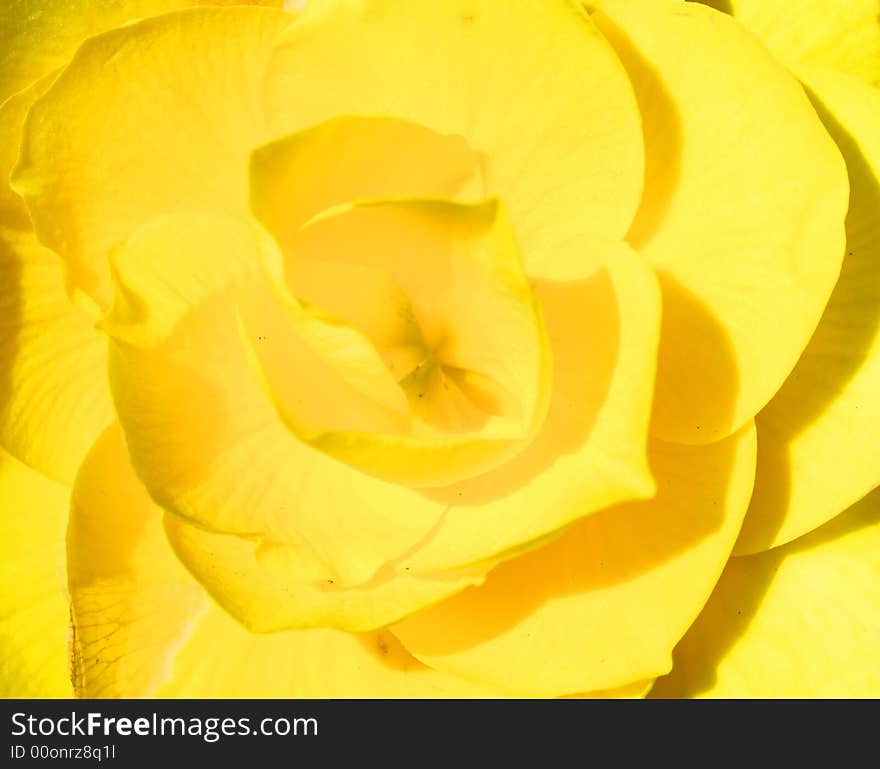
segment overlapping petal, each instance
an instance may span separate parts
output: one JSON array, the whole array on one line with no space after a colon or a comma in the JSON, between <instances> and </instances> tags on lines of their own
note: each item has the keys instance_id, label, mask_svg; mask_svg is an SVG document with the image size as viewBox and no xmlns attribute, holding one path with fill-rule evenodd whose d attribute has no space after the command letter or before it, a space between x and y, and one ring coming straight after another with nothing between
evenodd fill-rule
<instances>
[{"instance_id":1,"label":"overlapping petal","mask_svg":"<svg viewBox=\"0 0 880 769\"><path fill-rule=\"evenodd\" d=\"M497 200L470 206L435 200L391 200L356 203L305 227L292 243L286 266L290 289L309 300L357 321L361 319L331 299L329 306L319 304L334 294L338 283L356 279L345 271L361 268L386 281L389 289L375 297L378 314L387 295L400 296L404 311L393 300L383 309L390 316L384 326L401 326L398 339L410 334L411 365L392 369L382 362L401 363L399 342L389 348L376 339L374 347L351 338L353 329L304 311L292 298L264 291L246 303L242 317L262 373L286 423L306 442L366 473L410 486L443 486L497 467L523 448L540 425L545 413L550 379L550 355L537 302L531 290L507 216Z\"/></svg>"},{"instance_id":2,"label":"overlapping petal","mask_svg":"<svg viewBox=\"0 0 880 769\"><path fill-rule=\"evenodd\" d=\"M148 259L115 259L117 281L128 288L130 305L174 309L173 317L156 317L157 345L137 346L129 341L136 325L115 322L119 316L111 314L110 378L116 405L138 474L156 500L167 509L214 530L267 537L282 542L307 542L342 582L357 584L371 579L382 565L405 552L429 532L442 514L442 506L409 489L356 472L299 441L284 427L253 373L240 333L233 282L240 266L260 263L252 225L230 219L224 228L211 218L191 217L189 226L173 216L155 223L133 238L130 244ZM219 279L210 289L197 276ZM225 284L216 268L227 265Z\"/></svg>"},{"instance_id":3,"label":"overlapping petal","mask_svg":"<svg viewBox=\"0 0 880 769\"><path fill-rule=\"evenodd\" d=\"M129 465L121 431L113 426L95 444L77 480L72 509L68 552L74 640L73 661L77 693L89 697L263 697L496 696L491 689L435 672L413 659L388 632L355 635L332 630L291 631L262 635L249 632L216 606L177 560L163 533L161 510L153 504ZM63 663L64 654L55 654L54 664ZM117 514L122 504L127 515Z\"/></svg>"},{"instance_id":4,"label":"overlapping petal","mask_svg":"<svg viewBox=\"0 0 880 769\"><path fill-rule=\"evenodd\" d=\"M880 246L880 91L854 78L825 69L801 67L801 74L824 122L847 160L851 189L850 207L846 222L847 244L841 275L814 335L790 377L756 420L759 432L759 461L754 496L735 552L741 554L758 551L793 539L829 520L880 484Z\"/></svg>"},{"instance_id":5,"label":"overlapping petal","mask_svg":"<svg viewBox=\"0 0 880 769\"><path fill-rule=\"evenodd\" d=\"M67 660L68 618L64 571L64 541L69 505L69 489L48 480L0 450L0 602L0 697L68 697L71 691Z\"/></svg>"},{"instance_id":6,"label":"overlapping petal","mask_svg":"<svg viewBox=\"0 0 880 769\"><path fill-rule=\"evenodd\" d=\"M539 280L534 283L554 357L549 411L542 426L526 450L499 469L465 482L424 492L444 505L444 515L431 537L402 562L414 571L428 573L475 562L487 556L539 545L539 540L583 516L619 502L650 497L656 488L647 462L646 448L659 327L660 305L656 278L645 264L622 243L594 241L581 243L580 247L606 266L597 272L588 262L578 273L574 257L568 263L564 281ZM566 262L567 254L560 254L560 263Z\"/></svg>"},{"instance_id":7,"label":"overlapping petal","mask_svg":"<svg viewBox=\"0 0 880 769\"><path fill-rule=\"evenodd\" d=\"M725 441L700 447L654 442L651 448L652 469L658 481L658 495L652 500L611 508L573 525L554 543L498 566L483 584L416 615L391 628L406 648L432 668L493 685L504 691L535 696L556 696L574 691L616 687L664 673L669 668L672 648L702 608L731 550L748 503L755 468L755 429L750 426Z\"/></svg>"},{"instance_id":8,"label":"overlapping petal","mask_svg":"<svg viewBox=\"0 0 880 769\"><path fill-rule=\"evenodd\" d=\"M112 294L107 255L113 246L156 216L177 211L245 212L247 208L247 164L250 150L268 139L260 96L265 68L279 34L295 19L282 11L265 8L192 9L155 17L89 39L47 94L32 108L25 126L21 157L14 176L14 189L25 198L39 239L64 257L69 290L83 292L105 308Z\"/></svg>"},{"instance_id":9,"label":"overlapping petal","mask_svg":"<svg viewBox=\"0 0 880 769\"><path fill-rule=\"evenodd\" d=\"M653 431L660 438L697 443L717 440L739 427L768 402L795 364L813 332L837 278L844 251L844 221L848 186L843 160L797 82L750 34L727 16L700 5L648 0L608 0L592 15L626 65L639 99L646 146L645 195L627 239L657 268L663 289L664 314ZM708 314L715 322L701 321Z\"/></svg>"},{"instance_id":10,"label":"overlapping petal","mask_svg":"<svg viewBox=\"0 0 880 769\"><path fill-rule=\"evenodd\" d=\"M7 0L0 9L0 39L4 42L0 53L0 102L57 68L66 64L80 43L88 37L121 25L131 20L179 9L197 4L199 0L103 0L97 3L90 0Z\"/></svg>"},{"instance_id":11,"label":"overlapping petal","mask_svg":"<svg viewBox=\"0 0 880 769\"><path fill-rule=\"evenodd\" d=\"M869 82L880 84L880 17L876 0L800 0L794 3L783 0L699 0L722 11L733 14L738 21L754 32L775 55L792 65L818 65L830 67L859 77Z\"/></svg>"},{"instance_id":12,"label":"overlapping petal","mask_svg":"<svg viewBox=\"0 0 880 769\"><path fill-rule=\"evenodd\" d=\"M82 459L92 442L113 417L106 377L106 346L93 327L94 319L70 301L64 290L62 268L57 256L38 244L30 233L5 231L0 236L0 443L18 458L52 478L65 483L71 482Z\"/></svg>"},{"instance_id":13,"label":"overlapping petal","mask_svg":"<svg viewBox=\"0 0 880 769\"><path fill-rule=\"evenodd\" d=\"M56 255L39 245L32 234L25 205L5 183L20 147L20 133L28 109L53 82L51 74L8 100L0 109L0 287L0 444L16 457L54 479L67 483L71 482L80 461L93 440L110 420L111 409L105 374L105 347L92 328L92 318L70 302L64 291L61 264Z\"/></svg>"},{"instance_id":14,"label":"overlapping petal","mask_svg":"<svg viewBox=\"0 0 880 769\"><path fill-rule=\"evenodd\" d=\"M486 196L502 198L514 224L529 276L552 278L553 252L586 232L616 240L624 235L637 208L642 186L643 150L636 103L620 61L576 1L550 0L539 3L500 3L493 0L412 0L404 4L390 0L371 0L361 3L338 1L308 4L303 22L288 29L270 65L266 83L266 109L276 133L283 136L341 115L384 115L411 121L443 134L461 135L480 156ZM424 55L439 44L443 55ZM570 249L570 258L590 259Z\"/></svg>"},{"instance_id":15,"label":"overlapping petal","mask_svg":"<svg viewBox=\"0 0 880 769\"><path fill-rule=\"evenodd\" d=\"M673 673L657 682L652 697L877 697L880 693L880 665L876 654L880 643L880 493L876 492L822 527L796 541L764 553L731 559L704 611L675 650Z\"/></svg>"}]
</instances>

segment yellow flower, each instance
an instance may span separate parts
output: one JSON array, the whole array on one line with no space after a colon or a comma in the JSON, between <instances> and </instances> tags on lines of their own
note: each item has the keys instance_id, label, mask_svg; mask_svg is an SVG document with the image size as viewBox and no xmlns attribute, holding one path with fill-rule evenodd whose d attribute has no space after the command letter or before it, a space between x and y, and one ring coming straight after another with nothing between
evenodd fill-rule
<instances>
[{"instance_id":1,"label":"yellow flower","mask_svg":"<svg viewBox=\"0 0 880 769\"><path fill-rule=\"evenodd\" d=\"M16 0L0 13L0 170L0 313L1 692L7 696L371 697L566 696L773 696L880 695L880 495L880 321L880 28L872 1L797 3L740 0L714 8L671 0L500 2L493 0L322 0L250 3L125 0L103 3Z\"/></svg>"}]
</instances>

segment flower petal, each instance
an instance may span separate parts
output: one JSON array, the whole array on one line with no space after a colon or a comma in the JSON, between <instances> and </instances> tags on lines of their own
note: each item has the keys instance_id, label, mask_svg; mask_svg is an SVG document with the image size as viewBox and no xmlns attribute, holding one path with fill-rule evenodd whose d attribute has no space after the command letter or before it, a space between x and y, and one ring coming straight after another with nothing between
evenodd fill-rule
<instances>
[{"instance_id":1,"label":"flower petal","mask_svg":"<svg viewBox=\"0 0 880 769\"><path fill-rule=\"evenodd\" d=\"M306 574L303 569L315 558L300 546L273 544L227 534L213 533L184 522L174 516L166 516L165 527L171 544L180 559L217 602L251 631L263 633L291 628L332 628L354 633L378 629L482 581L483 569L447 574L433 578L421 577L389 567L381 570L367 583L353 586L341 585L337 588L335 579L318 565Z\"/></svg>"},{"instance_id":2,"label":"flower petal","mask_svg":"<svg viewBox=\"0 0 880 769\"><path fill-rule=\"evenodd\" d=\"M493 690L429 670L410 656L388 632L355 635L331 630L290 631L265 635L252 634L208 600L202 588L179 563L164 536L161 510L152 503L129 465L120 431L115 427L108 430L95 445L77 478L69 538L70 587L75 631L74 658L77 692L86 697L288 697L309 698L346 697L454 697L495 696ZM42 572L49 560L42 558L39 572L29 572L25 584L41 584L33 576ZM63 604L59 629L66 630L66 608ZM64 662L63 644L52 663Z\"/></svg>"},{"instance_id":3,"label":"flower petal","mask_svg":"<svg viewBox=\"0 0 880 769\"><path fill-rule=\"evenodd\" d=\"M508 219L498 201L469 205L432 200L361 201L305 226L287 254L288 282L293 293L305 282L313 283L324 267L352 265L377 270L409 300L410 311L396 321L406 329L416 326L422 352L409 376L393 376L380 357L386 350L367 344L374 365L350 339L354 329L331 318L324 321L303 310L281 287L274 302L271 291L262 291L244 304L243 320L254 355L286 425L306 443L373 476L413 487L439 487L487 472L520 451L539 426L546 411L550 357L539 309L532 293ZM325 311L319 300L335 294L338 274L334 271L324 286L319 285L302 297ZM504 402L468 393L466 377L477 378L504 395ZM357 397L371 402L347 414L344 406ZM391 413L395 401L380 392L391 388L404 406ZM339 378L346 379L344 390L335 398L329 389ZM393 303L385 311L395 315Z\"/></svg>"},{"instance_id":4,"label":"flower petal","mask_svg":"<svg viewBox=\"0 0 880 769\"><path fill-rule=\"evenodd\" d=\"M31 231L31 223L24 201L9 187L9 177L18 158L21 142L21 136L27 114L35 101L42 96L52 83L58 73L50 73L33 84L12 96L0 105L0 228Z\"/></svg>"},{"instance_id":5,"label":"flower petal","mask_svg":"<svg viewBox=\"0 0 880 769\"><path fill-rule=\"evenodd\" d=\"M56 256L36 243L24 203L5 183L18 152L22 125L33 102L50 86L55 75L51 74L6 101L0 108L0 299L0 443L15 456L58 481L70 483L87 448L110 420L111 409L105 375L105 352L103 342L91 327L91 318L68 300L64 292L61 264Z\"/></svg>"},{"instance_id":6,"label":"flower petal","mask_svg":"<svg viewBox=\"0 0 880 769\"><path fill-rule=\"evenodd\" d=\"M880 492L874 492L850 510L808 535L769 552L731 559L700 617L675 650L673 672L658 681L652 697L767 697L771 698L838 697L880 697L880 666L876 649L880 648Z\"/></svg>"},{"instance_id":7,"label":"flower petal","mask_svg":"<svg viewBox=\"0 0 880 769\"><path fill-rule=\"evenodd\" d=\"M285 135L341 115L385 115L415 122L441 134L461 135L482 157L486 196L502 198L514 224L529 276L552 278L545 265L560 243L588 232L616 240L625 234L639 201L643 168L643 151L635 100L619 61L577 2L546 0L540 3L500 3L495 0L428 0L309 3L302 23L289 28L271 63L266 85L267 112L277 135Z\"/></svg>"},{"instance_id":8,"label":"flower petal","mask_svg":"<svg viewBox=\"0 0 880 769\"><path fill-rule=\"evenodd\" d=\"M664 440L698 443L721 439L751 418L770 400L795 364L815 328L837 278L844 251L844 224L848 187L843 161L796 80L730 17L698 4L648 0L606 1L592 17L615 46L629 72L641 106L647 155L645 196L627 240L660 272L664 310L653 433ZM719 334L693 319L698 306L718 319Z\"/></svg>"},{"instance_id":9,"label":"flower petal","mask_svg":"<svg viewBox=\"0 0 880 769\"><path fill-rule=\"evenodd\" d=\"M754 497L736 548L737 555L754 552L787 542L824 523L880 484L880 397L880 173L880 91L853 78L828 70L800 68L825 124L847 160L851 189L851 204L846 222L847 246L841 275L814 336L785 385L758 416L759 458Z\"/></svg>"},{"instance_id":10,"label":"flower petal","mask_svg":"<svg viewBox=\"0 0 880 769\"><path fill-rule=\"evenodd\" d=\"M669 671L672 648L701 610L730 552L748 503L755 467L755 430L751 425L721 443L695 446L654 442L651 451L652 468L659 484L657 498L601 511L572 526L556 542L500 565L488 575L486 582L394 626L392 630L412 654L435 669L485 683L515 694L547 696L621 686Z\"/></svg>"},{"instance_id":11,"label":"flower petal","mask_svg":"<svg viewBox=\"0 0 880 769\"><path fill-rule=\"evenodd\" d=\"M74 688L80 696L133 697L152 695L157 681L165 674L175 652L208 604L205 595L195 582L179 579L181 568L168 557L168 546L158 522L161 517L129 466L124 439L118 424L113 424L100 436L82 465L73 489L68 540L68 576L71 605L73 676Z\"/></svg>"},{"instance_id":12,"label":"flower petal","mask_svg":"<svg viewBox=\"0 0 880 769\"><path fill-rule=\"evenodd\" d=\"M9 96L66 63L77 47L86 38L138 18L154 15L198 4L199 0L103 0L97 3L92 0L66 0L60 4L57 0L7 0L0 9L0 40L4 40L0 53L0 103L4 102Z\"/></svg>"},{"instance_id":13,"label":"flower petal","mask_svg":"<svg viewBox=\"0 0 880 769\"><path fill-rule=\"evenodd\" d=\"M785 0L699 0L734 15L737 20L755 33L774 54L790 64L823 65L849 73L880 85L880 17L876 0L799 0L795 3Z\"/></svg>"},{"instance_id":14,"label":"flower petal","mask_svg":"<svg viewBox=\"0 0 880 769\"><path fill-rule=\"evenodd\" d=\"M69 489L51 482L0 450L0 619L0 698L69 697L72 693L67 663L68 611L64 582L64 540L69 504Z\"/></svg>"},{"instance_id":15,"label":"flower petal","mask_svg":"<svg viewBox=\"0 0 880 769\"><path fill-rule=\"evenodd\" d=\"M268 8L199 8L156 17L97 36L86 42L46 95L31 110L25 128L21 157L13 178L14 189L26 199L39 239L65 258L69 288L82 290L105 308L112 294L106 255L116 243L157 215L184 210L247 211L247 166L250 149L268 140L259 99L264 70L278 36L294 17Z\"/></svg>"},{"instance_id":16,"label":"flower petal","mask_svg":"<svg viewBox=\"0 0 880 769\"><path fill-rule=\"evenodd\" d=\"M479 170L480 158L460 136L441 135L420 125L390 117L366 117L342 116L279 139L255 150L250 158L250 198L253 215L272 233L284 252L291 252L300 229L310 218L331 207L357 200L396 198L434 198L455 199L458 193L469 188L482 188Z\"/></svg>"},{"instance_id":17,"label":"flower petal","mask_svg":"<svg viewBox=\"0 0 880 769\"><path fill-rule=\"evenodd\" d=\"M106 376L106 345L93 326L93 318L69 300L64 290L62 267L56 255L39 245L30 233L3 231L0 235L0 443L16 457L56 480L70 484L89 446L112 419L112 410Z\"/></svg>"},{"instance_id":18,"label":"flower petal","mask_svg":"<svg viewBox=\"0 0 880 769\"><path fill-rule=\"evenodd\" d=\"M240 335L233 287L222 285L241 278L241 266L258 263L258 244L251 225L207 216L164 217L139 231L127 244L134 256L123 249L115 255L115 279L126 293L125 307L162 308L146 327L138 313L112 311L104 326L112 334L109 354L110 378L116 406L138 474L159 505L214 531L263 536L284 543L305 541L342 583L357 584L370 580L382 565L405 552L426 536L442 514L442 505L411 490L361 474L300 442L284 427L253 373Z\"/></svg>"},{"instance_id":19,"label":"flower petal","mask_svg":"<svg viewBox=\"0 0 880 769\"><path fill-rule=\"evenodd\" d=\"M659 294L654 273L624 244L593 241L573 245L576 254L582 250L606 266L597 272L585 263L580 274L571 268L576 262L572 258L564 281L538 280L533 282L553 355L552 388L549 410L542 426L527 449L505 465L482 476L443 488L425 490L425 495L442 503L446 509L442 520L431 536L402 562L414 571L427 573L473 563L489 555L509 555L518 548L534 546L539 540L581 517L618 502L653 496L654 484L647 462L646 445L659 331Z\"/></svg>"},{"instance_id":20,"label":"flower petal","mask_svg":"<svg viewBox=\"0 0 880 769\"><path fill-rule=\"evenodd\" d=\"M157 689L156 696L180 698L283 698L310 699L341 698L498 698L501 694L488 687L432 670L413 658L389 632L352 634L331 630L304 630L265 634L251 634L217 608L212 607L205 615L177 657L170 679Z\"/></svg>"}]
</instances>

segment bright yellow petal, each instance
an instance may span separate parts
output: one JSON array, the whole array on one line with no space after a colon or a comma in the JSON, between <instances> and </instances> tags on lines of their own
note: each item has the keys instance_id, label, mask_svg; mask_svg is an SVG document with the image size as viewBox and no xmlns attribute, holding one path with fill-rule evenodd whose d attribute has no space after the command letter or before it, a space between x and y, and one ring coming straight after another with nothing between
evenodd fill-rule
<instances>
[{"instance_id":1,"label":"bright yellow petal","mask_svg":"<svg viewBox=\"0 0 880 769\"><path fill-rule=\"evenodd\" d=\"M0 228L28 231L32 228L24 201L9 187L9 177L18 158L23 127L28 111L36 100L46 91L53 81L56 74L52 73L6 100L0 107Z\"/></svg>"},{"instance_id":2,"label":"bright yellow petal","mask_svg":"<svg viewBox=\"0 0 880 769\"><path fill-rule=\"evenodd\" d=\"M247 166L250 149L268 140L259 101L264 70L279 33L294 20L290 14L266 8L201 8L152 18L90 39L44 97L31 110L25 128L21 157L12 186L26 199L39 239L64 256L70 288L82 290L106 308L112 294L106 255L117 242L157 215L184 209L247 212Z\"/></svg>"},{"instance_id":3,"label":"bright yellow petal","mask_svg":"<svg viewBox=\"0 0 880 769\"><path fill-rule=\"evenodd\" d=\"M424 607L481 582L483 571L452 573L434 578L420 577L389 567L380 571L367 583L355 586L337 585L331 574L321 573L303 574L303 548L263 543L234 535L212 533L168 515L165 522L168 537L179 558L219 604L253 632L266 632L292 628L333 628L351 632L362 632L381 628ZM271 548L271 561L264 553Z\"/></svg>"},{"instance_id":4,"label":"bright yellow petal","mask_svg":"<svg viewBox=\"0 0 880 769\"><path fill-rule=\"evenodd\" d=\"M646 459L647 433L656 361L660 309L657 282L651 270L623 243L581 243L581 247L596 260L604 260L606 267L598 272L586 267L581 275L571 270L564 281L538 280L532 285L541 307L553 358L552 387L549 410L542 426L527 449L505 465L476 479L424 492L447 508L441 523L426 542L403 562L414 571L429 572L450 568L530 544L581 517L614 503L652 496L655 487Z\"/></svg>"},{"instance_id":5,"label":"bright yellow petal","mask_svg":"<svg viewBox=\"0 0 880 769\"><path fill-rule=\"evenodd\" d=\"M38 697L69 697L72 693L68 668L67 646L69 615L65 591L64 540L69 508L69 490L46 479L0 450L0 619L0 698Z\"/></svg>"},{"instance_id":6,"label":"bright yellow petal","mask_svg":"<svg viewBox=\"0 0 880 769\"><path fill-rule=\"evenodd\" d=\"M56 255L39 245L30 233L6 231L0 235L0 443L18 458L56 480L70 484L86 451L100 432L113 419L106 374L106 343L94 329L91 317L69 301L65 292L61 265Z\"/></svg>"},{"instance_id":7,"label":"bright yellow petal","mask_svg":"<svg viewBox=\"0 0 880 769\"><path fill-rule=\"evenodd\" d=\"M540 424L546 410L550 362L540 311L523 270L519 251L504 209L496 200L471 206L436 200L361 201L307 225L291 243L286 263L290 290L294 293L326 266L353 266L376 270L408 300L409 312L397 320L405 332L415 326L421 353L413 370L394 377L382 360L385 349L350 340L353 330L330 318L323 322L298 306L289 295L273 302L271 292L262 292L244 305L243 317L254 356L286 423L302 440L368 474L413 487L440 487L487 472L520 451ZM316 286L304 297L316 304L336 291L338 273L332 270L326 285ZM475 394L472 379L484 384ZM396 307L390 302L385 311L393 315Z\"/></svg>"},{"instance_id":8,"label":"bright yellow petal","mask_svg":"<svg viewBox=\"0 0 880 769\"><path fill-rule=\"evenodd\" d=\"M412 658L389 632L355 635L330 630L291 631L264 635L250 633L208 600L203 590L176 559L162 532L162 511L152 503L130 468L120 431L112 427L95 445L77 478L69 539L70 585L75 628L74 661L78 694L91 697L279 697L283 698L493 696L493 690L434 672ZM60 627L65 632L67 611L64 604ZM30 570L25 584L39 584ZM50 559L42 558L40 568L44 570ZM27 499L38 499L27 487ZM63 652L55 663L65 664Z\"/></svg>"},{"instance_id":9,"label":"bright yellow petal","mask_svg":"<svg viewBox=\"0 0 880 769\"><path fill-rule=\"evenodd\" d=\"M880 16L876 0L747 0L710 0L705 3L730 13L759 37L775 55L792 64L824 65L855 75L869 82L880 84Z\"/></svg>"},{"instance_id":10,"label":"bright yellow petal","mask_svg":"<svg viewBox=\"0 0 880 769\"><path fill-rule=\"evenodd\" d=\"M156 509L131 470L123 437L118 425L113 425L104 432L87 456L76 479L71 504L71 519L68 537L68 574L73 630L73 678L76 691L81 696L123 697L149 696L196 620L207 607L207 598L197 584L180 579L181 566L169 564L168 546L159 523L161 513Z\"/></svg>"},{"instance_id":11,"label":"bright yellow petal","mask_svg":"<svg viewBox=\"0 0 880 769\"><path fill-rule=\"evenodd\" d=\"M880 91L856 79L828 70L800 70L828 129L837 142L847 162L851 186L851 203L846 223L847 247L841 275L817 330L787 382L756 419L759 432L759 459L755 492L736 550L739 555L785 543L816 527L853 504L880 483L880 245Z\"/></svg>"},{"instance_id":12,"label":"bright yellow petal","mask_svg":"<svg viewBox=\"0 0 880 769\"><path fill-rule=\"evenodd\" d=\"M158 697L209 698L293 698L300 699L353 698L496 698L502 695L491 688L432 670L413 658L389 631L355 635L331 630L302 630L259 635L248 632L220 610L213 608L208 611L178 655L170 679L155 691Z\"/></svg>"},{"instance_id":13,"label":"bright yellow petal","mask_svg":"<svg viewBox=\"0 0 880 769\"><path fill-rule=\"evenodd\" d=\"M567 695L563 698L570 699L640 699L645 697L651 689L654 683L654 679L648 679L612 689L598 690L590 692Z\"/></svg>"},{"instance_id":14,"label":"bright yellow petal","mask_svg":"<svg viewBox=\"0 0 880 769\"><path fill-rule=\"evenodd\" d=\"M657 682L652 697L824 697L880 697L880 492L875 492L854 507L811 534L769 552L731 559L701 616L675 650L673 673Z\"/></svg>"},{"instance_id":15,"label":"bright yellow petal","mask_svg":"<svg viewBox=\"0 0 880 769\"><path fill-rule=\"evenodd\" d=\"M728 557L748 503L755 468L755 430L751 425L723 442L701 446L653 443L651 452L652 468L659 484L657 498L601 511L569 528L556 542L499 566L487 576L486 582L392 627L393 631L411 653L433 668L489 684L511 693L546 696L617 687L668 672L672 649L701 610Z\"/></svg>"},{"instance_id":16,"label":"bright yellow petal","mask_svg":"<svg viewBox=\"0 0 880 769\"><path fill-rule=\"evenodd\" d=\"M83 0L6 0L0 10L0 40L4 41L0 54L0 104L12 94L66 63L82 41L91 36L138 18L196 5L196 0Z\"/></svg>"},{"instance_id":17,"label":"bright yellow petal","mask_svg":"<svg viewBox=\"0 0 880 769\"><path fill-rule=\"evenodd\" d=\"M104 343L91 327L91 319L68 301L64 288L61 265L56 256L38 244L30 231L30 221L22 200L8 187L6 180L18 153L21 129L28 109L50 85L54 75L49 75L0 106L0 294L0 443L15 456L56 480L69 483L91 442L109 421L111 410L106 384Z\"/></svg>"},{"instance_id":18,"label":"bright yellow petal","mask_svg":"<svg viewBox=\"0 0 880 769\"><path fill-rule=\"evenodd\" d=\"M848 186L843 161L795 78L730 17L701 5L650 0L607 0L592 17L617 49L630 74L641 106L647 155L645 196L627 240L659 270L663 292L663 321L653 433L666 440L696 443L718 440L743 424L768 402L794 366L814 330L836 280L844 250L844 225Z\"/></svg>"},{"instance_id":19,"label":"bright yellow petal","mask_svg":"<svg viewBox=\"0 0 880 769\"><path fill-rule=\"evenodd\" d=\"M539 3L506 3L495 0L367 0L363 2L317 2L308 4L303 23L291 27L271 64L266 83L267 113L278 136L288 134L341 115L385 115L415 122L442 134L460 135L482 157L486 196L502 198L511 216L529 275L552 278L545 263L561 243L588 232L617 240L624 235L638 206L643 172L643 152L636 106L626 75L610 47L573 0L544 0Z\"/></svg>"},{"instance_id":20,"label":"bright yellow petal","mask_svg":"<svg viewBox=\"0 0 880 769\"><path fill-rule=\"evenodd\" d=\"M263 535L281 543L307 543L342 583L358 584L371 579L382 565L407 551L428 533L442 514L442 505L414 491L361 474L301 443L285 429L251 368L237 322L234 286L223 286L223 266L227 283L233 283L240 266L256 260L258 245L248 224L221 224L203 216L165 217L140 231L128 242L134 253L123 250L114 255L115 279L126 297L104 323L110 335L110 377L116 405L138 474L154 497L163 507L216 531ZM139 314L117 308L159 308L163 312L143 321Z\"/></svg>"},{"instance_id":21,"label":"bright yellow petal","mask_svg":"<svg viewBox=\"0 0 880 769\"><path fill-rule=\"evenodd\" d=\"M272 142L253 151L250 164L250 192L252 213L272 234L285 252L291 249L301 226L318 213L334 206L356 200L394 198L453 198L470 184L482 193L479 169L480 158L461 137L438 134L423 126L394 118L374 117L340 117Z\"/></svg>"},{"instance_id":22,"label":"bright yellow petal","mask_svg":"<svg viewBox=\"0 0 880 769\"><path fill-rule=\"evenodd\" d=\"M280 7L286 5L283 0L4 0L0 13L0 40L4 41L0 54L0 105L12 94L24 88L29 84L68 62L78 46L87 38L134 20L199 5L258 5Z\"/></svg>"}]
</instances>

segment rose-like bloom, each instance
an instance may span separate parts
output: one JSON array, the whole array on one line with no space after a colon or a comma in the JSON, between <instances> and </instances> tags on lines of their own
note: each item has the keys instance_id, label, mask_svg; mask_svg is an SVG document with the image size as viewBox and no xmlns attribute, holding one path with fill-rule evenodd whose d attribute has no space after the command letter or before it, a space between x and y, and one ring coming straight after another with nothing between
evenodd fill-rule
<instances>
[{"instance_id":1,"label":"rose-like bloom","mask_svg":"<svg viewBox=\"0 0 880 769\"><path fill-rule=\"evenodd\" d=\"M8 696L604 696L879 695L880 669L880 478L880 31L875 0L737 0L714 7L668 0L502 2L498 0L321 0L240 4L178 0L13 0L0 11L0 416L3 573L0 688Z\"/></svg>"}]
</instances>

